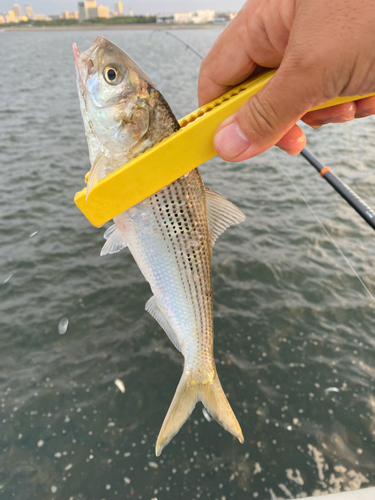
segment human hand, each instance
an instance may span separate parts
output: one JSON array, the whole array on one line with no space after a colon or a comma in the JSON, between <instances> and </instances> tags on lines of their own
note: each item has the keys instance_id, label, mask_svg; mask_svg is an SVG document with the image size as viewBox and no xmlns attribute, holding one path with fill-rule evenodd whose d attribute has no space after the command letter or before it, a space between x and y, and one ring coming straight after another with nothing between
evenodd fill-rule
<instances>
[{"instance_id":1,"label":"human hand","mask_svg":"<svg viewBox=\"0 0 375 500\"><path fill-rule=\"evenodd\" d=\"M375 92L375 1L368 0L332 0L247 0L242 9L220 35L201 65L198 88L199 105L203 105L246 79L261 68L279 68L272 80L233 115L225 120L217 129L214 141L215 149L222 158L228 161L241 161L259 154L275 144L292 155L298 154L306 144L305 135L295 123L300 119L315 128L327 123L337 123L375 114L375 96L321 110L308 112L313 108L335 97L361 95Z\"/></svg>"}]
</instances>

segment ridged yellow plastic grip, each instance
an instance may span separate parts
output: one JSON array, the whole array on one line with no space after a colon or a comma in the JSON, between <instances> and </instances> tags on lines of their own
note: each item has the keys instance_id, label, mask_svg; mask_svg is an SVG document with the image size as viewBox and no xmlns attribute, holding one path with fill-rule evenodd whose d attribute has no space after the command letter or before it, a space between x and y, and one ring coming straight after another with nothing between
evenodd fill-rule
<instances>
[{"instance_id":1,"label":"ridged yellow plastic grip","mask_svg":"<svg viewBox=\"0 0 375 500\"><path fill-rule=\"evenodd\" d=\"M103 179L99 180L92 190L86 202L86 188L76 194L74 200L77 206L85 216L94 226L99 227L113 218L216 155L213 144L214 132L221 122L240 108L242 104L262 88L272 77L276 70L268 70L250 79L235 87L218 98L203 106L180 120L181 129L127 163ZM353 97L336 98L314 109L320 109L342 103L360 99L369 96L351 96Z\"/></svg>"}]
</instances>

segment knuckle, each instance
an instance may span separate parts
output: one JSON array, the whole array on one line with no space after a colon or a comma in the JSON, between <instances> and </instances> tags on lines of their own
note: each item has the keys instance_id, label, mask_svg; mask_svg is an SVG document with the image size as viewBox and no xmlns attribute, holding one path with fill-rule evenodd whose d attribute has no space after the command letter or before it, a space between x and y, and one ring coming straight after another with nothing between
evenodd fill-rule
<instances>
[{"instance_id":1,"label":"knuckle","mask_svg":"<svg viewBox=\"0 0 375 500\"><path fill-rule=\"evenodd\" d=\"M310 93L314 96L315 100L319 100L322 102L327 101L339 95L341 88L341 81L343 69L339 67L341 63L338 59L331 54L326 52L323 47L318 46L312 51L301 52L300 50L295 50L288 55L288 67L291 75L298 76L303 83L306 89L310 89Z\"/></svg>"},{"instance_id":2,"label":"knuckle","mask_svg":"<svg viewBox=\"0 0 375 500\"><path fill-rule=\"evenodd\" d=\"M244 122L239 125L245 126L247 131L255 133L259 138L268 139L272 136L274 136L278 128L279 123L279 119L275 110L270 102L262 98L257 94L250 99L245 107L243 115Z\"/></svg>"}]
</instances>

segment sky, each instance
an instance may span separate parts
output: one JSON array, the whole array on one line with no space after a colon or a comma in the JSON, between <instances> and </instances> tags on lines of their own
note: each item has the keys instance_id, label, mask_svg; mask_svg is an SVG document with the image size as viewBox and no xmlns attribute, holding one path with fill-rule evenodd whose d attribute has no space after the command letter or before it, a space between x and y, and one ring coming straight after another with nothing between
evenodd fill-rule
<instances>
[{"instance_id":1,"label":"sky","mask_svg":"<svg viewBox=\"0 0 375 500\"><path fill-rule=\"evenodd\" d=\"M123 6L125 14L131 6L135 14L147 14L145 13L155 14L159 12L182 12L193 11L199 9L212 9L217 12L238 11L245 0L127 0L123 1ZM24 13L24 4L29 3L33 8L34 13L43 13L47 15L52 15L59 14L64 10L78 10L77 5L77 0L8 0L0 0L0 12L10 10L15 3L19 3ZM108 6L113 9L115 0L97 0L97 4Z\"/></svg>"}]
</instances>

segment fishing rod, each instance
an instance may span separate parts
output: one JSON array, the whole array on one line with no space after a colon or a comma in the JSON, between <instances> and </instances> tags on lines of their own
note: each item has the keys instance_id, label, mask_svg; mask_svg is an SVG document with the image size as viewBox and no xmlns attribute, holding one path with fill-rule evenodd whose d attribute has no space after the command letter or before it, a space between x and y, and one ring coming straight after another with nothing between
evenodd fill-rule
<instances>
[{"instance_id":1,"label":"fishing rod","mask_svg":"<svg viewBox=\"0 0 375 500\"><path fill-rule=\"evenodd\" d=\"M338 193L365 221L369 225L375 230L375 212L348 186L336 176L330 167L325 167L306 147L300 152L301 156L307 160L321 175Z\"/></svg>"},{"instance_id":2,"label":"fishing rod","mask_svg":"<svg viewBox=\"0 0 375 500\"><path fill-rule=\"evenodd\" d=\"M371 208L350 188L334 174L331 168L324 166L306 147L301 151L300 155L312 165L321 175L336 191L364 220L367 224L375 230L375 211ZM166 30L161 30L167 35L171 36L202 59L205 58L203 54L179 37Z\"/></svg>"}]
</instances>

